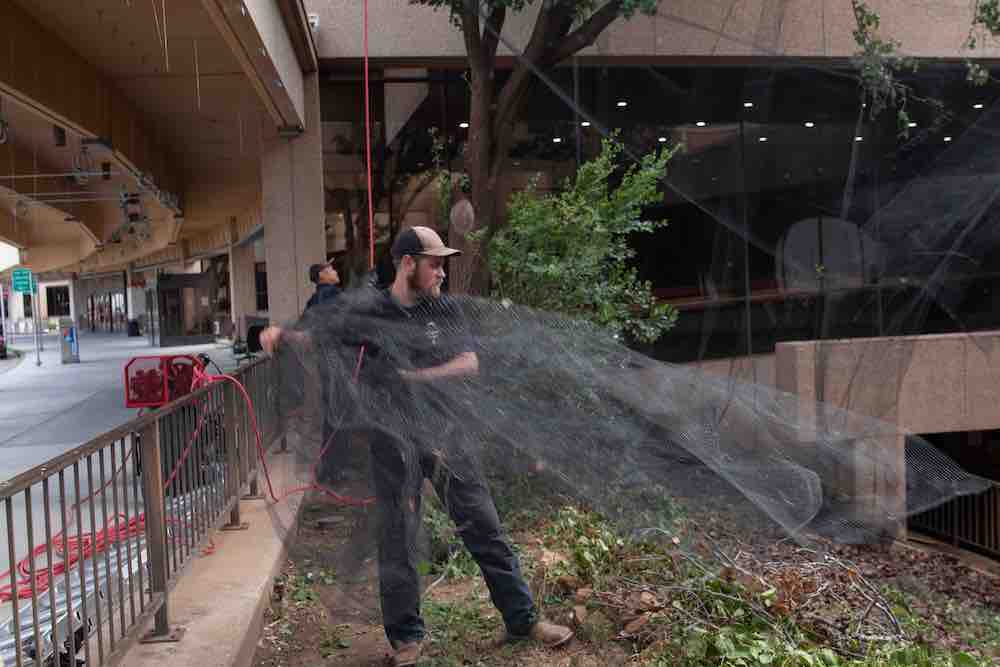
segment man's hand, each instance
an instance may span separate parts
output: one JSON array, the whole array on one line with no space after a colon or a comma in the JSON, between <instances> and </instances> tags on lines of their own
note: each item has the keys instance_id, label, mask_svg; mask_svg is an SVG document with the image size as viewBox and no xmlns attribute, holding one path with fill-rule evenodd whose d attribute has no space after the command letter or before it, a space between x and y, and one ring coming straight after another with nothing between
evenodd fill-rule
<instances>
[{"instance_id":1,"label":"man's hand","mask_svg":"<svg viewBox=\"0 0 1000 667\"><path fill-rule=\"evenodd\" d=\"M413 381L429 381L452 377L473 376L478 374L479 368L478 355L474 352L466 352L441 365L417 370L397 370L401 378Z\"/></svg>"},{"instance_id":2,"label":"man's hand","mask_svg":"<svg viewBox=\"0 0 1000 667\"><path fill-rule=\"evenodd\" d=\"M270 326L260 333L260 343L263 350L268 356L273 356L275 350L279 342L282 332L282 328L275 326Z\"/></svg>"}]
</instances>

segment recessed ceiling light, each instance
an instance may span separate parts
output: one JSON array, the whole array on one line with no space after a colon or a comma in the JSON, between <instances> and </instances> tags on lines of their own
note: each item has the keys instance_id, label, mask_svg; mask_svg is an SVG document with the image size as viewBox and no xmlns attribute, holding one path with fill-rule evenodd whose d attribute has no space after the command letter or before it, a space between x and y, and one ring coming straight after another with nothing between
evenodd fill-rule
<instances>
[{"instance_id":1,"label":"recessed ceiling light","mask_svg":"<svg viewBox=\"0 0 1000 667\"><path fill-rule=\"evenodd\" d=\"M466 129L470 126L468 122L461 122L460 124L459 122L459 127L463 129Z\"/></svg>"},{"instance_id":2,"label":"recessed ceiling light","mask_svg":"<svg viewBox=\"0 0 1000 667\"><path fill-rule=\"evenodd\" d=\"M743 108L748 109L754 108L754 103L749 101L743 103Z\"/></svg>"},{"instance_id":3,"label":"recessed ceiling light","mask_svg":"<svg viewBox=\"0 0 1000 667\"><path fill-rule=\"evenodd\" d=\"M552 141L554 142L552 143L560 143L562 142L562 138L558 137L554 137Z\"/></svg>"},{"instance_id":4,"label":"recessed ceiling light","mask_svg":"<svg viewBox=\"0 0 1000 667\"><path fill-rule=\"evenodd\" d=\"M762 143L766 143L768 140L768 138L766 137L761 137L757 140Z\"/></svg>"},{"instance_id":5,"label":"recessed ceiling light","mask_svg":"<svg viewBox=\"0 0 1000 667\"><path fill-rule=\"evenodd\" d=\"M974 109L979 110L983 109L985 105L982 103L977 103L973 105L973 107Z\"/></svg>"},{"instance_id":6,"label":"recessed ceiling light","mask_svg":"<svg viewBox=\"0 0 1000 667\"><path fill-rule=\"evenodd\" d=\"M861 136L856 136L854 140L856 141L854 142L861 142L863 141L863 137Z\"/></svg>"},{"instance_id":7,"label":"recessed ceiling light","mask_svg":"<svg viewBox=\"0 0 1000 667\"><path fill-rule=\"evenodd\" d=\"M808 121L804 123L804 126L808 128L813 128L815 125L815 123L811 121Z\"/></svg>"},{"instance_id":8,"label":"recessed ceiling light","mask_svg":"<svg viewBox=\"0 0 1000 667\"><path fill-rule=\"evenodd\" d=\"M661 143L665 143L667 140L667 138L663 136L662 136L658 138L658 142Z\"/></svg>"},{"instance_id":9,"label":"recessed ceiling light","mask_svg":"<svg viewBox=\"0 0 1000 667\"><path fill-rule=\"evenodd\" d=\"M910 128L914 128L917 127L917 123L912 121L908 123L908 127Z\"/></svg>"},{"instance_id":10,"label":"recessed ceiling light","mask_svg":"<svg viewBox=\"0 0 1000 667\"><path fill-rule=\"evenodd\" d=\"M581 124L581 126L586 128L591 126L591 122L589 121L582 121Z\"/></svg>"},{"instance_id":11,"label":"recessed ceiling light","mask_svg":"<svg viewBox=\"0 0 1000 667\"><path fill-rule=\"evenodd\" d=\"M946 136L945 138L944 136L944 142L946 142L947 143L952 141L954 139L950 136Z\"/></svg>"},{"instance_id":12,"label":"recessed ceiling light","mask_svg":"<svg viewBox=\"0 0 1000 667\"><path fill-rule=\"evenodd\" d=\"M699 121L695 123L697 127L704 127L708 124L704 121Z\"/></svg>"},{"instance_id":13,"label":"recessed ceiling light","mask_svg":"<svg viewBox=\"0 0 1000 667\"><path fill-rule=\"evenodd\" d=\"M617 107L620 108L624 108L628 106L628 102L624 100L621 100L617 102Z\"/></svg>"}]
</instances>

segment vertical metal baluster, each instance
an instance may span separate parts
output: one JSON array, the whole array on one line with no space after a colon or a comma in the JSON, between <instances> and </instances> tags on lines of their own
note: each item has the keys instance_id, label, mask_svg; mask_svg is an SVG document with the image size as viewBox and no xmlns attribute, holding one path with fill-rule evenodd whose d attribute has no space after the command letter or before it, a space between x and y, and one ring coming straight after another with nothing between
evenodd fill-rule
<instances>
[{"instance_id":1,"label":"vertical metal baluster","mask_svg":"<svg viewBox=\"0 0 1000 667\"><path fill-rule=\"evenodd\" d=\"M47 565L47 573L46 578L49 597L50 621L52 630L51 636L54 654L57 661L60 647L58 621L55 592L56 584L53 569L53 544L49 477L45 476L42 481L43 503Z\"/></svg>"},{"instance_id":2,"label":"vertical metal baluster","mask_svg":"<svg viewBox=\"0 0 1000 667\"><path fill-rule=\"evenodd\" d=\"M122 540L129 540L129 529L127 513L123 516L120 510L118 483L119 474L125 475L124 464L120 470L116 470L115 455L120 440L115 439L111 444L111 468L112 476L111 480L112 488L113 510L115 519L116 531L115 549L116 557L116 576L118 581L119 627L120 636L124 637L127 625L126 618L126 609L124 587L124 573L126 568L122 558Z\"/></svg>"},{"instance_id":3,"label":"vertical metal baluster","mask_svg":"<svg viewBox=\"0 0 1000 667\"><path fill-rule=\"evenodd\" d=\"M144 429L142 436L143 490L145 503L146 533L150 567L150 587L154 595L163 596L156 611L154 629L143 638L141 642L173 642L179 640L183 632L169 627L169 597L167 588L168 582L165 503L163 474L164 466L161 456L164 450L161 440L166 431L160 428L162 420L158 419Z\"/></svg>"},{"instance_id":4,"label":"vertical metal baluster","mask_svg":"<svg viewBox=\"0 0 1000 667\"><path fill-rule=\"evenodd\" d=\"M997 487L993 486L990 490L990 505L992 518L990 521L991 531L993 535L993 553L1000 554L1000 527L1000 494L997 493Z\"/></svg>"},{"instance_id":5,"label":"vertical metal baluster","mask_svg":"<svg viewBox=\"0 0 1000 667\"><path fill-rule=\"evenodd\" d=\"M197 454L194 432L197 423L192 424L191 416L193 404L187 406L180 412L183 448L188 450L180 475L183 475L183 484L185 503L184 507L185 525L185 547L189 558L192 554L196 541L194 533L194 524L196 517L193 507L193 493L191 473L191 465Z\"/></svg>"},{"instance_id":6,"label":"vertical metal baluster","mask_svg":"<svg viewBox=\"0 0 1000 667\"><path fill-rule=\"evenodd\" d=\"M81 491L79 460L73 463L75 495L76 523L78 527L77 552L78 571L80 580L80 593L81 597L80 610L82 625L82 642L85 654L85 664L91 665L91 648L89 639L90 629L90 613L87 606L86 561L83 546L83 513L82 506L83 498Z\"/></svg>"},{"instance_id":7,"label":"vertical metal baluster","mask_svg":"<svg viewBox=\"0 0 1000 667\"><path fill-rule=\"evenodd\" d=\"M187 438L184 428L183 418L184 408L182 407L175 411L172 415L176 425L176 456L173 461L173 468L170 472L174 477L174 495L173 499L175 511L176 531L175 538L177 545L178 559L175 572L179 572L186 561L187 533L187 525L185 504L186 496L184 486L185 481L184 468L185 460L182 464L182 458L187 445Z\"/></svg>"},{"instance_id":8,"label":"vertical metal baluster","mask_svg":"<svg viewBox=\"0 0 1000 667\"><path fill-rule=\"evenodd\" d=\"M147 598L144 577L145 566L142 557L144 541L144 525L145 515L144 510L145 502L139 491L138 485L141 472L139 462L141 458L140 443L140 435L134 431L131 435L131 454L133 462L133 471L131 476L137 523L136 553L139 600L139 614L144 612Z\"/></svg>"},{"instance_id":9,"label":"vertical metal baluster","mask_svg":"<svg viewBox=\"0 0 1000 667\"><path fill-rule=\"evenodd\" d=\"M8 544L8 553L10 568L10 582L12 589L11 603L12 607L12 616L15 644L15 657L17 667L23 667L23 649L21 637L19 602L18 596L17 565L14 536L13 503L12 498L6 497L5 503Z\"/></svg>"},{"instance_id":10,"label":"vertical metal baluster","mask_svg":"<svg viewBox=\"0 0 1000 667\"><path fill-rule=\"evenodd\" d=\"M31 593L32 616L35 650L38 655L42 655L43 647L40 631L38 609L38 598L35 555L33 512L30 486L23 491L25 502L25 518L27 537L27 547L29 570L29 585Z\"/></svg>"},{"instance_id":11,"label":"vertical metal baluster","mask_svg":"<svg viewBox=\"0 0 1000 667\"><path fill-rule=\"evenodd\" d=\"M167 529L169 537L168 548L168 580L172 579L174 574L179 568L177 544L178 538L178 508L177 501L178 491L176 475L173 480L167 485L170 499L165 505L171 509L167 511ZM179 431L177 414L175 410L166 417L169 431L168 446L168 465L164 467L164 479L171 477L178 457L177 448L177 443ZM171 569L169 557L172 553L173 560Z\"/></svg>"},{"instance_id":12,"label":"vertical metal baluster","mask_svg":"<svg viewBox=\"0 0 1000 667\"><path fill-rule=\"evenodd\" d=\"M206 435L211 429L211 414L208 394L200 404L206 418L206 424L196 443L197 453L196 481L197 489L195 497L195 505L197 512L197 541L199 545L208 533L209 529L207 521L208 515L206 494L208 490L211 477L210 462L206 445Z\"/></svg>"},{"instance_id":13,"label":"vertical metal baluster","mask_svg":"<svg viewBox=\"0 0 1000 667\"><path fill-rule=\"evenodd\" d=\"M196 455L193 428L190 423L190 408L185 408L182 412L182 452L186 453L186 458L183 463L179 475L182 479L183 496L185 500L184 509L184 531L185 541L184 546L186 553L185 561L191 557L195 543L193 532L195 515L193 507L192 496L191 462Z\"/></svg>"},{"instance_id":14,"label":"vertical metal baluster","mask_svg":"<svg viewBox=\"0 0 1000 667\"><path fill-rule=\"evenodd\" d=\"M136 537L135 541L136 553L136 564L137 587L139 602L139 614L145 611L146 595L143 573L144 567L142 556L144 541L144 502L138 488L140 474L141 474L139 462L142 459L138 440L140 435L133 431L130 436L130 453L132 461L132 471L131 478L136 521Z\"/></svg>"},{"instance_id":15,"label":"vertical metal baluster","mask_svg":"<svg viewBox=\"0 0 1000 667\"><path fill-rule=\"evenodd\" d=\"M99 664L104 664L104 650L103 619L100 597L101 597L101 584L99 574L97 542L96 538L98 531L96 517L95 501L93 494L95 490L92 460L92 453L86 459L89 496L89 505L91 544L91 570L93 578L94 600L94 606L97 625L97 643Z\"/></svg>"},{"instance_id":16,"label":"vertical metal baluster","mask_svg":"<svg viewBox=\"0 0 1000 667\"><path fill-rule=\"evenodd\" d=\"M205 422L200 433L195 440L194 445L192 466L193 470L192 513L192 521L194 536L193 542L196 546L201 544L206 530L204 523L205 518L203 505L206 475L205 470L205 434L210 428L211 423L206 395L192 410L190 414L196 418L199 413L205 415Z\"/></svg>"},{"instance_id":17,"label":"vertical metal baluster","mask_svg":"<svg viewBox=\"0 0 1000 667\"><path fill-rule=\"evenodd\" d=\"M108 634L111 652L115 651L114 602L113 586L114 576L111 565L111 541L114 535L108 515L107 506L107 481L105 473L105 447L98 449L101 507L103 522L102 528L105 537L104 544L105 586L107 597L108 623Z\"/></svg>"},{"instance_id":18,"label":"vertical metal baluster","mask_svg":"<svg viewBox=\"0 0 1000 667\"><path fill-rule=\"evenodd\" d=\"M71 572L70 549L68 541L69 535L69 516L66 505L65 468L58 472L59 482L61 520L61 539L62 549L60 554L64 565L64 586L66 594L67 616L67 639L66 643L71 665L73 664L79 648L76 641L76 634L74 624L74 607L71 583Z\"/></svg>"},{"instance_id":19,"label":"vertical metal baluster","mask_svg":"<svg viewBox=\"0 0 1000 667\"><path fill-rule=\"evenodd\" d=\"M128 463L129 455L125 437L120 440L121 461L122 491L123 521L126 527L125 547L126 551L130 615L128 626L123 622L123 627L129 627L135 623L136 617L134 572L132 558L132 543L134 539L134 532L132 528L133 514L130 508Z\"/></svg>"},{"instance_id":20,"label":"vertical metal baluster","mask_svg":"<svg viewBox=\"0 0 1000 667\"><path fill-rule=\"evenodd\" d=\"M228 473L226 466L227 462L225 434L223 428L223 424L219 406L219 396L222 388L217 387L210 393L210 411L213 416L212 448L216 463L215 468L216 476L212 490L212 512L211 517L213 525L220 514L224 501L224 491Z\"/></svg>"},{"instance_id":21,"label":"vertical metal baluster","mask_svg":"<svg viewBox=\"0 0 1000 667\"><path fill-rule=\"evenodd\" d=\"M241 473L241 467L239 459L239 443L235 436L235 393L231 385L227 382L222 389L224 411L225 437L227 448L227 471L226 498L227 502L233 500L229 521L223 530L241 530L244 526L241 520L240 505Z\"/></svg>"}]
</instances>

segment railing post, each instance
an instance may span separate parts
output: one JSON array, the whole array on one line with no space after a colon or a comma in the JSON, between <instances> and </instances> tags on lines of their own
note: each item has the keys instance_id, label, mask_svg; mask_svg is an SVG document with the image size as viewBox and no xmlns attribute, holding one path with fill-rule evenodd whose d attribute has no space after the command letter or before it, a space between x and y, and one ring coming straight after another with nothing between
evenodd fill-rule
<instances>
[{"instance_id":1,"label":"railing post","mask_svg":"<svg viewBox=\"0 0 1000 667\"><path fill-rule=\"evenodd\" d=\"M260 465L257 454L256 433L253 429L254 421L254 413L257 409L257 391L260 375L257 371L258 367L250 367L243 375L241 379L245 382L245 388L252 400L252 405L248 405L243 400L239 401L239 408L241 417L240 422L243 426L243 439L246 445L245 455L248 474L248 493L241 498L245 500L263 500L264 496L259 492L259 483ZM261 431L262 439L265 435L264 423L258 422L256 427Z\"/></svg>"},{"instance_id":2,"label":"railing post","mask_svg":"<svg viewBox=\"0 0 1000 667\"><path fill-rule=\"evenodd\" d=\"M178 642L183 635L184 627L170 627L169 622L168 602L167 539L165 509L165 500L162 473L162 458L160 436L160 422L157 418L141 432L140 443L144 500L144 517L150 572L150 586L153 594L163 594L163 602L156 613L154 629L139 641L144 643Z\"/></svg>"},{"instance_id":3,"label":"railing post","mask_svg":"<svg viewBox=\"0 0 1000 667\"><path fill-rule=\"evenodd\" d=\"M242 485L240 454L240 444L236 429L236 394L235 387L229 382L223 384L224 428L226 443L227 474L226 479L227 499L234 499L233 506L231 510L229 522L220 529L224 531L248 530L249 524L241 521L240 508L240 493Z\"/></svg>"}]
</instances>

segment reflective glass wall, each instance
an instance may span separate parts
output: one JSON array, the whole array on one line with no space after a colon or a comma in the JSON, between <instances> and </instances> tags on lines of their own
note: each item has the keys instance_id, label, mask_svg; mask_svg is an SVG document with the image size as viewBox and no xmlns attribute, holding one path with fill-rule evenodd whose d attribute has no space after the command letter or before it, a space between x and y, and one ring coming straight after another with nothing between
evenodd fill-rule
<instances>
[{"instance_id":1,"label":"reflective glass wall","mask_svg":"<svg viewBox=\"0 0 1000 667\"><path fill-rule=\"evenodd\" d=\"M616 132L634 157L664 147L681 147L664 178L662 202L644 214L669 221L668 227L635 240L637 269L654 285L657 296L681 310L677 327L646 352L670 361L771 354L779 341L915 334L988 329L1000 326L994 258L997 253L992 149L1000 130L992 114L997 85L970 86L962 64L926 63L904 80L909 89L904 118L890 108L875 118L863 104L855 71L835 63L788 63L740 66L714 62L685 66L578 64L557 69L548 81L536 81L523 114L517 121L500 188L507 195L537 178L542 190L554 188L600 150L602 136ZM431 224L446 232L447 216L439 194L426 177L436 164L461 173L463 145L468 135L468 86L460 70L393 70L376 79L375 118L376 237L384 245L401 224ZM360 82L329 80L324 91L328 231L338 252L351 245L365 211Z\"/></svg>"}]
</instances>

